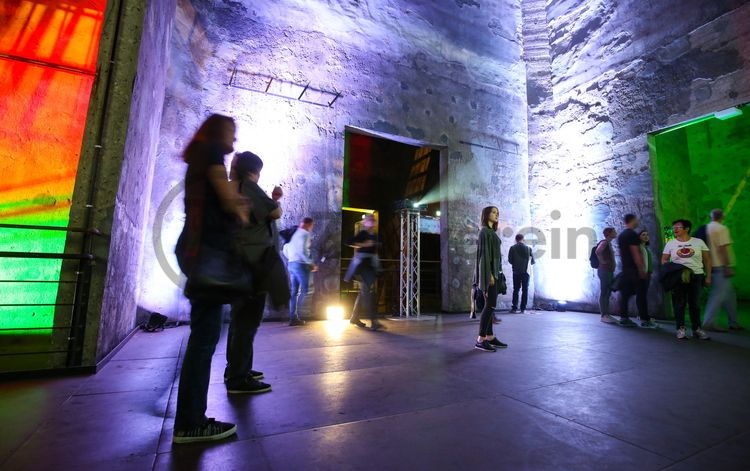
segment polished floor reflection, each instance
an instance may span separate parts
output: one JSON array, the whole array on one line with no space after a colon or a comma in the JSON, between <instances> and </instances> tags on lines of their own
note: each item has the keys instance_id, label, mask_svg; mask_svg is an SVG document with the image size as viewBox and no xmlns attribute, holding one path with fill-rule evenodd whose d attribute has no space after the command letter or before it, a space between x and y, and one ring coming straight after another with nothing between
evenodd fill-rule
<instances>
[{"instance_id":1,"label":"polished floor reflection","mask_svg":"<svg viewBox=\"0 0 750 471\"><path fill-rule=\"evenodd\" d=\"M435 321L387 322L388 332L370 332L346 324L322 321L295 328L278 323L265 323L257 338L256 368L265 372L274 392L254 397L227 397L221 381L225 358L223 341L215 354L208 415L238 423L238 437L217 444L171 446L179 355L188 336L187 326L152 334L138 333L97 376L10 382L0 385L0 468L11 470L107 470L192 469L304 470L327 469L399 470L446 469L573 470L746 469L750 460L750 334L715 334L712 342L676 342L671 326L665 324L659 332L601 324L595 314L544 312L531 314L505 314L497 332L511 348L488 354L472 349L477 324L462 315L438 316Z\"/></svg>"}]
</instances>

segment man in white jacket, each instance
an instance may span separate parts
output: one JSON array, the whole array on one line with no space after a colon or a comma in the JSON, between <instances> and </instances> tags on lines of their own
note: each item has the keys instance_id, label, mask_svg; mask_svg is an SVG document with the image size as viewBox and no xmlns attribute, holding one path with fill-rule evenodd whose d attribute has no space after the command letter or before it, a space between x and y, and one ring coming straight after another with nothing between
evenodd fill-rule
<instances>
[{"instance_id":1,"label":"man in white jacket","mask_svg":"<svg viewBox=\"0 0 750 471\"><path fill-rule=\"evenodd\" d=\"M292 326L305 325L304 321L300 319L299 314L307 295L310 277L310 273L317 271L317 268L313 261L311 253L311 234L314 224L313 218L305 217L298 228L294 233L290 241L284 246L283 250L284 254L288 261L288 269L290 277L291 287L291 296L289 312L290 320L288 325Z\"/></svg>"}]
</instances>

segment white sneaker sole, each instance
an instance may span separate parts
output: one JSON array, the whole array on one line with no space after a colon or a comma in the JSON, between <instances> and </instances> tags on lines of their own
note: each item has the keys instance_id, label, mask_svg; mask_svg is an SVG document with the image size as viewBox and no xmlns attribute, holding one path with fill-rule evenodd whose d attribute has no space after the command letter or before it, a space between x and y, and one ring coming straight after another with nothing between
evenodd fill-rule
<instances>
[{"instance_id":1,"label":"white sneaker sole","mask_svg":"<svg viewBox=\"0 0 750 471\"><path fill-rule=\"evenodd\" d=\"M196 437L181 437L173 436L172 443L177 444L195 443L202 442L208 442L222 440L236 434L236 425L221 434L208 436Z\"/></svg>"}]
</instances>

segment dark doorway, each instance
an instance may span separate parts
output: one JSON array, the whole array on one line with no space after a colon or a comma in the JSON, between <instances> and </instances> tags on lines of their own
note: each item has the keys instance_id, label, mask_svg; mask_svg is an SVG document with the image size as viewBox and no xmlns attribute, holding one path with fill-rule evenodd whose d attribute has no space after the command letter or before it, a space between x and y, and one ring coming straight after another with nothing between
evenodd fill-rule
<instances>
[{"instance_id":1,"label":"dark doorway","mask_svg":"<svg viewBox=\"0 0 750 471\"><path fill-rule=\"evenodd\" d=\"M377 286L378 311L382 313L397 314L399 309L400 218L396 210L397 205L407 200L422 204L421 243L421 312L436 312L441 309L440 218L440 199L438 193L440 174L440 151L431 147L408 143L347 129L345 136L345 154L342 219L342 258L341 289L342 299L349 308L353 305L357 289L355 282L347 283L342 279L354 252L345 242L355 234L365 213L376 214L378 236L380 241L379 254L383 271Z\"/></svg>"}]
</instances>

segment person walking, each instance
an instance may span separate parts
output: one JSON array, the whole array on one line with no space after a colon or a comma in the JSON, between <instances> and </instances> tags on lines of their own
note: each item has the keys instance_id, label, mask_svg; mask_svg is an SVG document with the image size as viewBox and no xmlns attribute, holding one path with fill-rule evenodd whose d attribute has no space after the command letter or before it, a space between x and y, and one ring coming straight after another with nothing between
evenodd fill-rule
<instances>
[{"instance_id":1,"label":"person walking","mask_svg":"<svg viewBox=\"0 0 750 471\"><path fill-rule=\"evenodd\" d=\"M528 271L529 263L534 266L535 262L531 248L525 245L523 234L518 233L515 237L516 243L509 249L508 256L508 260L512 267L513 277L513 289L511 313L516 313L519 306L519 290L521 291L520 312L525 314L528 298L528 290L530 278Z\"/></svg>"},{"instance_id":2,"label":"person walking","mask_svg":"<svg viewBox=\"0 0 750 471\"><path fill-rule=\"evenodd\" d=\"M300 318L299 313L301 311L308 293L310 274L317 271L317 267L313 262L311 251L311 235L314 225L313 218L305 217L287 244L284 245L284 254L288 261L288 268L291 284L291 299L289 309L289 326L296 326L304 325L305 321Z\"/></svg>"},{"instance_id":3,"label":"person walking","mask_svg":"<svg viewBox=\"0 0 750 471\"><path fill-rule=\"evenodd\" d=\"M268 196L258 185L263 165L262 159L252 152L243 152L235 155L232 165L233 179L237 181L240 192L250 203L248 224L239 231L235 242L244 261L251 269L254 279L253 291L232 303L231 318L227 338L227 363L224 374L224 381L228 394L257 394L271 391L271 385L261 381L264 376L262 372L253 369L254 351L254 339L262 321L269 290L280 290L288 292L286 277L280 264L274 243L272 225L283 213L276 200Z\"/></svg>"},{"instance_id":4,"label":"person walking","mask_svg":"<svg viewBox=\"0 0 750 471\"><path fill-rule=\"evenodd\" d=\"M507 348L507 345L495 337L493 330L494 309L497 303L498 291L498 283L502 272L501 261L501 242L496 232L499 219L499 211L497 207L489 206L483 209L481 215L481 227L478 238L474 280L485 299L480 318L479 334L476 340L475 349L487 352L494 352L499 348Z\"/></svg>"},{"instance_id":5,"label":"person walking","mask_svg":"<svg viewBox=\"0 0 750 471\"><path fill-rule=\"evenodd\" d=\"M185 180L185 224L175 251L182 271L189 277L200 255L202 246L223 249L232 244L231 233L238 223L242 225L248 223L247 206L239 194L237 187L228 181L224 160L224 156L233 151L236 129L234 119L214 113L204 121L184 151L183 158L187 165ZM219 440L226 438L236 433L236 425L206 417L207 402L212 358L221 333L223 301L202 292L200 296L186 291L191 303L190 323L190 334L185 351L178 388L173 443L178 444Z\"/></svg>"},{"instance_id":6,"label":"person walking","mask_svg":"<svg viewBox=\"0 0 750 471\"><path fill-rule=\"evenodd\" d=\"M609 314L610 301L616 261L615 261L614 250L611 243L616 237L616 230L612 227L608 227L603 230L604 239L598 243L595 250L595 254L598 261L597 273L600 283L600 289L599 304L601 317L600 318L601 322L608 323L618 323L618 320Z\"/></svg>"},{"instance_id":7,"label":"person walking","mask_svg":"<svg viewBox=\"0 0 750 471\"><path fill-rule=\"evenodd\" d=\"M672 224L672 228L675 238L667 242L663 250L662 264L673 263L681 265L690 270L683 272L682 280L672 291L672 300L677 332L676 336L678 340L688 339L685 326L685 309L687 304L694 338L702 340L711 339L701 327L700 314L700 296L704 285L709 287L712 281L711 260L709 249L703 240L689 236L693 224L687 219L677 219Z\"/></svg>"},{"instance_id":8,"label":"person walking","mask_svg":"<svg viewBox=\"0 0 750 471\"><path fill-rule=\"evenodd\" d=\"M648 291L653 271L653 257L649 248L650 241L650 237L647 230L641 230L638 235L640 242L640 247L641 255L645 268L646 278L639 279L636 292L636 301L637 307L641 321L641 327L654 329L659 328L653 317L648 314Z\"/></svg>"},{"instance_id":9,"label":"person walking","mask_svg":"<svg viewBox=\"0 0 750 471\"><path fill-rule=\"evenodd\" d=\"M619 326L634 327L638 325L629 318L629 299L639 291L647 279L647 275L641 249L641 241L635 229L639 224L638 218L633 214L625 214L624 219L625 227L617 238L622 268L619 285L620 317ZM647 312L639 312L641 319L649 326L650 317Z\"/></svg>"},{"instance_id":10,"label":"person walking","mask_svg":"<svg viewBox=\"0 0 750 471\"><path fill-rule=\"evenodd\" d=\"M721 308L727 311L728 317L728 329L735 331L745 329L737 323L737 296L732 281L734 274L735 257L732 248L732 241L729 229L724 224L724 212L720 209L713 209L711 213L711 221L706 228L712 263L712 285L705 311L703 326L704 330L720 332L727 332L722 328L718 327L715 323L715 318Z\"/></svg>"},{"instance_id":11,"label":"person walking","mask_svg":"<svg viewBox=\"0 0 750 471\"><path fill-rule=\"evenodd\" d=\"M350 323L362 327L366 326L360 319L364 311L371 318L371 330L380 330L385 328L378 320L373 291L380 267L377 252L378 239L375 231L376 221L374 215L368 213L362 222L362 229L353 237L346 241L348 245L355 248L355 253L343 280L349 282L353 279L357 279L359 286L359 292L353 308Z\"/></svg>"}]
</instances>

